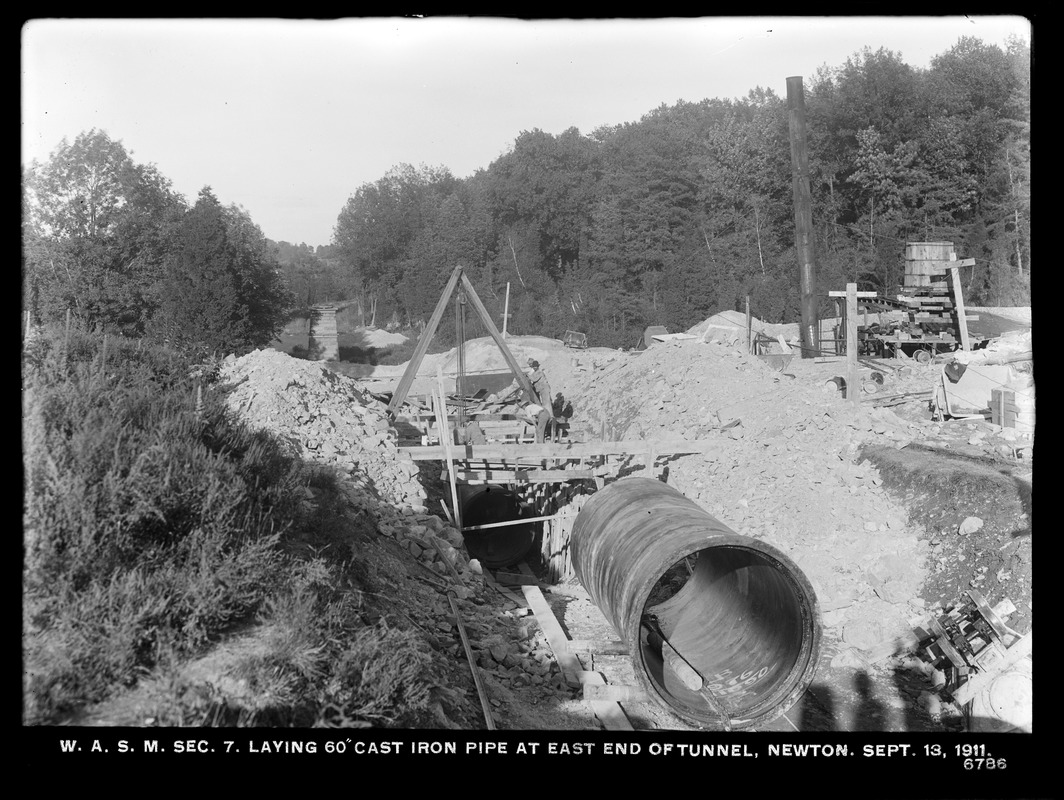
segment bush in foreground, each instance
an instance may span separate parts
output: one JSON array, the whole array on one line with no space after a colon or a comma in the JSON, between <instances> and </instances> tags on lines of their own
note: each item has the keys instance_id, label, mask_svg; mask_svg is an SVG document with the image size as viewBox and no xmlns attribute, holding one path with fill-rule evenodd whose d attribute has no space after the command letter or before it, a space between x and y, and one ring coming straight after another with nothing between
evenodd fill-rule
<instances>
[{"instance_id":1,"label":"bush in foreground","mask_svg":"<svg viewBox=\"0 0 1064 800\"><path fill-rule=\"evenodd\" d=\"M361 616L369 587L366 571L351 555L351 532L335 476L290 456L267 433L250 431L225 414L222 388L201 383L211 372L173 351L77 330L43 329L25 342L23 363L24 501L24 723L53 724L140 681L149 688L145 716L160 725L394 725L425 709L431 684L427 678L425 646L416 636L380 620L369 626ZM201 653L239 623L259 623L261 647L238 660L226 685L191 680L181 669L182 662ZM305 502L309 486L318 498L313 507Z\"/></svg>"}]
</instances>

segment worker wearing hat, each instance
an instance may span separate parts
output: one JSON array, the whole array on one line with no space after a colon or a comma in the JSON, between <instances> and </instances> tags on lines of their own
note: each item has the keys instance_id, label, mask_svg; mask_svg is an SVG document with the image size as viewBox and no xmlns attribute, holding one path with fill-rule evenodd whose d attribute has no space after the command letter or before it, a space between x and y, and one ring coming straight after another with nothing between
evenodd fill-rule
<instances>
[{"instance_id":1,"label":"worker wearing hat","mask_svg":"<svg viewBox=\"0 0 1064 800\"><path fill-rule=\"evenodd\" d=\"M550 388L545 375L540 366L539 362L530 356L526 362L531 370L528 377L534 391L534 395L531 400L547 409L551 409L552 397Z\"/></svg>"},{"instance_id":2,"label":"worker wearing hat","mask_svg":"<svg viewBox=\"0 0 1064 800\"><path fill-rule=\"evenodd\" d=\"M552 404L552 399L549 386L545 375L541 369L539 362L530 356L527 361L530 372L528 377L533 389L533 395L530 399L532 404L537 407L536 414L536 442L543 442L545 438L546 428L553 416L551 412Z\"/></svg>"}]
</instances>

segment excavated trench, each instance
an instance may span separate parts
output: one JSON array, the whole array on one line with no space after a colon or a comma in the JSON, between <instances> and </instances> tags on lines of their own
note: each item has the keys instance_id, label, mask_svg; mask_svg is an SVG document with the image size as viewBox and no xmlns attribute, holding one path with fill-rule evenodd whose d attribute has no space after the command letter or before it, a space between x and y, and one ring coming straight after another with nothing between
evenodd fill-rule
<instances>
[{"instance_id":1,"label":"excavated trench","mask_svg":"<svg viewBox=\"0 0 1064 800\"><path fill-rule=\"evenodd\" d=\"M976 588L993 603L1008 598L1018 609L1008 624L1024 633L1032 624L1032 549L1033 491L1029 477L1018 477L1015 466L998 460L912 444L907 448L865 447L860 454L876 466L887 490L907 506L911 522L923 528L932 545L935 569L922 590L928 604L937 602L947 607L963 600L968 588ZM969 519L978 520L978 528L962 534L962 524Z\"/></svg>"},{"instance_id":2,"label":"excavated trench","mask_svg":"<svg viewBox=\"0 0 1064 800\"><path fill-rule=\"evenodd\" d=\"M477 559L488 569L497 569L512 566L524 560L533 550L542 525L535 522L489 528L479 531L468 531L463 534L466 546L471 558ZM459 485L459 501L464 527L487 525L513 521L528 515L522 506L518 492L504 485Z\"/></svg>"},{"instance_id":3,"label":"excavated trench","mask_svg":"<svg viewBox=\"0 0 1064 800\"><path fill-rule=\"evenodd\" d=\"M574 572L598 608L628 645L638 682L650 698L664 708L702 727L740 729L761 725L788 711L811 683L820 655L821 625L817 598L808 580L790 559L771 545L734 533L667 484L647 478L623 478L591 495L575 518L569 541ZM468 531L464 536L470 556L492 570L510 566L528 558L536 549L541 522ZM461 486L459 498L465 526L488 525L528 517L530 505L518 489L495 485Z\"/></svg>"},{"instance_id":4,"label":"excavated trench","mask_svg":"<svg viewBox=\"0 0 1064 800\"><path fill-rule=\"evenodd\" d=\"M621 478L585 498L568 538L573 571L600 611L628 646L637 683L654 704L701 727L728 729L760 728L790 710L809 688L821 658L821 620L818 600L806 576L787 556L767 543L737 534L667 484L650 478ZM938 543L941 566L926 586L946 607L970 586L979 586L989 597L1008 596L1020 609L1012 623L1022 630L1030 625L1030 487L993 464L912 448L864 448L861 455L876 464L888 489L907 503L913 520L922 523ZM511 566L539 553L542 523L534 522L465 533L469 553L491 570ZM527 489L491 485L461 487L464 525L487 525L545 513L530 503ZM974 514L986 521L982 530L962 538L955 535L959 521Z\"/></svg>"}]
</instances>

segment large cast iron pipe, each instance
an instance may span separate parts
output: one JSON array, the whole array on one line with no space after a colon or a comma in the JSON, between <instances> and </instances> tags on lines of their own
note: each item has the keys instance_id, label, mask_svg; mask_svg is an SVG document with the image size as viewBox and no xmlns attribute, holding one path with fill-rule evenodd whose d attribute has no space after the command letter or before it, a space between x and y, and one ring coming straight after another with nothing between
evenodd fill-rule
<instances>
[{"instance_id":1,"label":"large cast iron pipe","mask_svg":"<svg viewBox=\"0 0 1064 800\"><path fill-rule=\"evenodd\" d=\"M735 533L682 494L658 480L626 477L600 490L587 501L574 522L570 542L573 567L585 589L630 648L638 681L652 699L697 724L716 729L747 729L773 720L797 702L812 680L820 653L821 626L818 602L809 581L788 557L771 545ZM691 670L705 681L691 683Z\"/></svg>"},{"instance_id":2,"label":"large cast iron pipe","mask_svg":"<svg viewBox=\"0 0 1064 800\"><path fill-rule=\"evenodd\" d=\"M471 557L477 559L486 567L496 569L516 564L524 559L533 546L539 523L528 523L493 528L482 531L466 531L463 535L466 547ZM459 485L459 498L463 526L482 525L520 519L521 511L516 493L511 489L498 485L465 485Z\"/></svg>"}]
</instances>

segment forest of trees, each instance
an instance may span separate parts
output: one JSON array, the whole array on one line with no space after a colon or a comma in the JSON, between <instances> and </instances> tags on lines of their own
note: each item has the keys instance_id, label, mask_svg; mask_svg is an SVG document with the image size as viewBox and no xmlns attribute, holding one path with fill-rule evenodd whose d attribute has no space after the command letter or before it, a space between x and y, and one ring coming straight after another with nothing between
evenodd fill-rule
<instances>
[{"instance_id":1,"label":"forest of trees","mask_svg":"<svg viewBox=\"0 0 1064 800\"><path fill-rule=\"evenodd\" d=\"M27 171L24 273L28 303L39 310L68 308L131 331L196 331L213 312L192 307L219 292L203 281L220 281L228 298L262 295L255 303L220 303L236 310L211 334L254 339L283 304L292 310L325 301L350 300L360 304L367 322L415 327L427 320L452 269L461 263L491 313L501 319L507 283L510 288L510 332L560 336L566 328L586 332L595 346L631 347L650 323L681 331L718 311L743 308L748 296L755 315L772 323L798 320L799 298L787 101L759 87L740 100L708 99L655 108L638 121L582 133L522 131L509 151L468 178L458 179L446 168L398 164L376 181L357 187L339 213L330 246L268 242L240 208L222 208L207 188L189 208L153 168L134 164L119 144L94 131ZM970 305L1028 305L1031 297L1030 49L1017 39L1004 48L963 37L924 69L911 68L893 51L864 49L837 67L824 67L804 83L819 293L856 281L861 288L888 292L901 283L906 241L953 241L959 256L977 261L963 276Z\"/></svg>"},{"instance_id":2,"label":"forest of trees","mask_svg":"<svg viewBox=\"0 0 1064 800\"><path fill-rule=\"evenodd\" d=\"M137 165L120 142L95 129L78 135L72 144L64 140L45 164L32 163L23 173L23 307L35 321L54 320L72 312L83 325L132 336L144 336L195 352L224 354L269 345L296 305L279 268L274 250L247 212L237 206L223 207L207 186L192 205L172 190L170 182L151 165Z\"/></svg>"}]
</instances>

